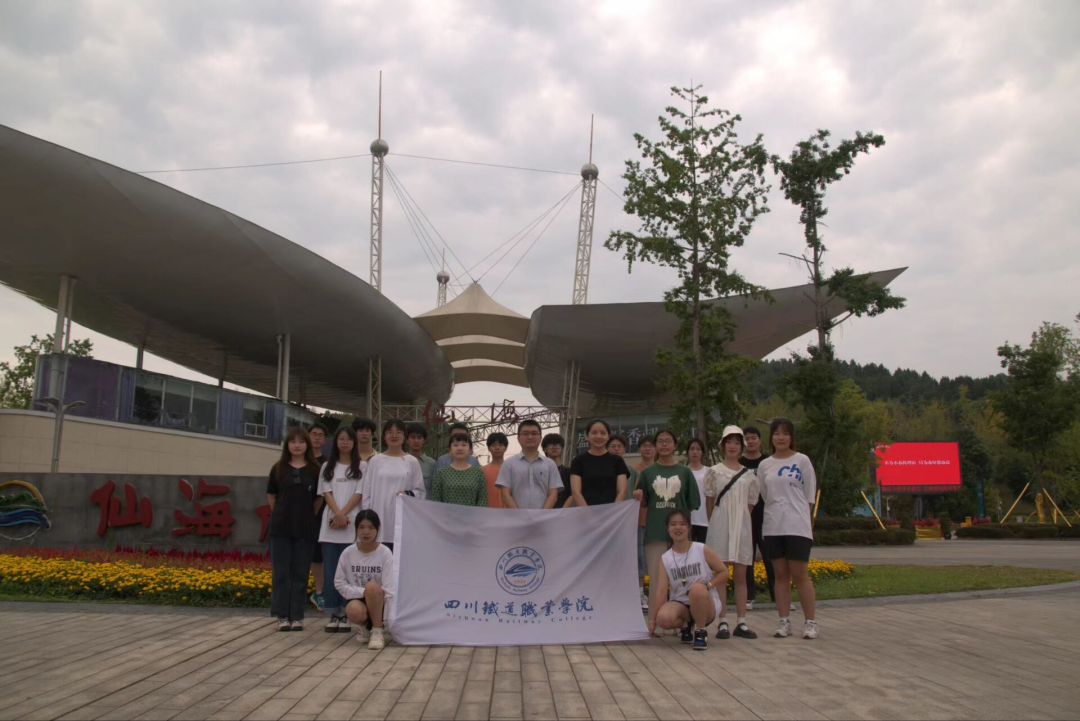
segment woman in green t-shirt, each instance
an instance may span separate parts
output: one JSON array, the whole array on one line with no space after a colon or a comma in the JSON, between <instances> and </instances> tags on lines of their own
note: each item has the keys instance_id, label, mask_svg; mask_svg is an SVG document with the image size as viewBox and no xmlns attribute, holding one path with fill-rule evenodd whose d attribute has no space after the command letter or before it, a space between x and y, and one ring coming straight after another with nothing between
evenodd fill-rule
<instances>
[{"instance_id":1,"label":"woman in green t-shirt","mask_svg":"<svg viewBox=\"0 0 1080 721\"><path fill-rule=\"evenodd\" d=\"M646 508L645 533L645 558L650 581L649 605L651 609L656 602L655 593L657 585L652 579L656 579L661 558L670 546L671 540L666 527L668 514L675 509L690 511L698 509L702 503L694 474L689 468L677 462L675 455L677 440L671 430L663 430L656 434L657 459L655 463L641 472L633 496Z\"/></svg>"},{"instance_id":2,"label":"woman in green t-shirt","mask_svg":"<svg viewBox=\"0 0 1080 721\"><path fill-rule=\"evenodd\" d=\"M450 447L451 464L438 469L433 477L430 500L459 505L479 507L488 507L486 480L482 469L469 463L469 458L472 451L472 442L470 436L462 431L451 434Z\"/></svg>"}]
</instances>

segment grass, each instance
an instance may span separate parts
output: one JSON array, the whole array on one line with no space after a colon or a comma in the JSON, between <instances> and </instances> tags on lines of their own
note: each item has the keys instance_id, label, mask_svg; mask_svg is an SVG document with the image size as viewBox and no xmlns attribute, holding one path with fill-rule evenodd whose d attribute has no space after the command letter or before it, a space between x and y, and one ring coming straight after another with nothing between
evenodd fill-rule
<instances>
[{"instance_id":1,"label":"grass","mask_svg":"<svg viewBox=\"0 0 1080 721\"><path fill-rule=\"evenodd\" d=\"M1044 585L1080 580L1080 573L1064 570L1038 569L1007 566L930 566L881 564L856 566L851 578L843 580L828 580L818 583L815 587L818 600L861 598L940 593L1022 587Z\"/></svg>"}]
</instances>

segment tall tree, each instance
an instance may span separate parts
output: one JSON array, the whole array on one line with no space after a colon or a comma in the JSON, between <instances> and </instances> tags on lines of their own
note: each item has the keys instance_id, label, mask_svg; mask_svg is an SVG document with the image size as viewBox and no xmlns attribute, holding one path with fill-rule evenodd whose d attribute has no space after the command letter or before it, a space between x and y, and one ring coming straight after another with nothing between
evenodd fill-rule
<instances>
[{"instance_id":1,"label":"tall tree","mask_svg":"<svg viewBox=\"0 0 1080 721\"><path fill-rule=\"evenodd\" d=\"M706 109L708 98L697 93L701 86L670 89L688 110L669 105L658 119L663 139L652 141L639 134L634 136L643 161L628 160L623 178L627 181L625 212L641 219L641 232L612 231L604 247L623 252L630 271L637 260L677 269L680 284L665 293L666 308L681 321L672 347L659 349L656 357L662 373L658 385L673 395L672 424L683 433L695 425L709 449L717 417L729 423L741 417L742 405L737 393L741 376L755 362L727 353L726 346L733 336L734 325L726 308L707 299L742 294L755 296L763 291L729 267L731 250L743 245L757 217L768 211L765 172L769 160L760 133L751 144L741 144L735 128L741 117L722 109Z\"/></svg>"},{"instance_id":2,"label":"tall tree","mask_svg":"<svg viewBox=\"0 0 1080 721\"><path fill-rule=\"evenodd\" d=\"M6 408L29 409L33 398L34 376L39 355L52 353L53 345L53 335L49 334L43 338L33 335L29 344L13 348L16 359L14 366L7 362L0 362L0 407ZM92 343L87 339L71 341L66 353L75 357L91 357Z\"/></svg>"},{"instance_id":3,"label":"tall tree","mask_svg":"<svg viewBox=\"0 0 1080 721\"><path fill-rule=\"evenodd\" d=\"M854 140L842 140L834 149L829 142L829 130L819 130L808 139L797 143L787 160L772 155L771 163L780 180L780 185L785 197L799 208L806 249L797 258L805 263L813 290L811 300L814 307L817 344L808 348L809 357L796 356L795 370L787 381L788 392L805 408L807 424L803 435L812 440L812 452L819 476L828 484L830 466L841 464L844 452L839 443L846 420L837 416L836 399L841 387L829 333L850 316L876 316L889 309L903 307L904 299L893 295L886 289L848 267L827 274L824 263L826 248L820 228L827 213L825 198L828 187L850 173L857 156L886 143L880 134L857 132ZM846 303L849 312L835 320L829 318L828 305L838 298ZM846 488L859 480L836 478Z\"/></svg>"},{"instance_id":4,"label":"tall tree","mask_svg":"<svg viewBox=\"0 0 1080 721\"><path fill-rule=\"evenodd\" d=\"M1063 325L1045 322L1033 335L1029 347L1006 343L997 349L1003 367L1007 372L1006 388L990 394L991 405L1001 415L1001 425L1010 445L1030 458L1034 484L1039 486L1052 459L1052 453L1061 436L1080 419L1080 374L1075 364L1080 343Z\"/></svg>"}]
</instances>

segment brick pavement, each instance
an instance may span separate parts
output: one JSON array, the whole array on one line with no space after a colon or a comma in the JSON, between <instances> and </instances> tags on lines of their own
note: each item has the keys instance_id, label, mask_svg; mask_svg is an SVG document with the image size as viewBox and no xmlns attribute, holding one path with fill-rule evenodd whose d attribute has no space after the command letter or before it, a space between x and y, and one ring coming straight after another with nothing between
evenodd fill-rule
<instances>
[{"instance_id":1,"label":"brick pavement","mask_svg":"<svg viewBox=\"0 0 1080 721\"><path fill-rule=\"evenodd\" d=\"M1080 590L1024 596L883 606L826 607L819 612L823 636L816 641L765 637L775 626L774 612L752 611L749 622L763 637L713 642L708 652L694 652L671 637L627 644L491 648L390 646L377 654L364 649L347 634L323 634L319 620L302 633L279 633L268 617L249 615L82 613L76 605L44 611L0 610L0 718L39 719L688 719L961 719L1076 718L1080 697ZM802 618L795 612L792 624L801 630Z\"/></svg>"}]
</instances>

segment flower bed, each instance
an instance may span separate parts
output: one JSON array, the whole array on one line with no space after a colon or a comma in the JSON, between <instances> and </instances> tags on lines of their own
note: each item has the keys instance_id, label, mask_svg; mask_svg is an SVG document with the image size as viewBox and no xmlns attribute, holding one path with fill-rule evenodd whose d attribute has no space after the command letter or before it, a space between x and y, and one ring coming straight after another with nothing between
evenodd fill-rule
<instances>
[{"instance_id":1,"label":"flower bed","mask_svg":"<svg viewBox=\"0 0 1080 721\"><path fill-rule=\"evenodd\" d=\"M810 559L808 566L808 572L812 581L816 583L827 580L836 579L847 579L851 577L854 571L854 565L841 560L826 560ZM767 577L763 562L757 561L754 565L754 584L760 590L767 590ZM729 573L727 588L729 592L733 591L733 584L734 570L733 566L729 565ZM649 577L645 576L647 589L649 584Z\"/></svg>"},{"instance_id":2,"label":"flower bed","mask_svg":"<svg viewBox=\"0 0 1080 721\"><path fill-rule=\"evenodd\" d=\"M238 552L158 552L119 548L114 551L71 549L24 548L6 550L0 557L0 593L26 596L104 601L130 601L161 604L205 606L263 607L269 604L271 574L268 556L264 554L242 554Z\"/></svg>"}]
</instances>

